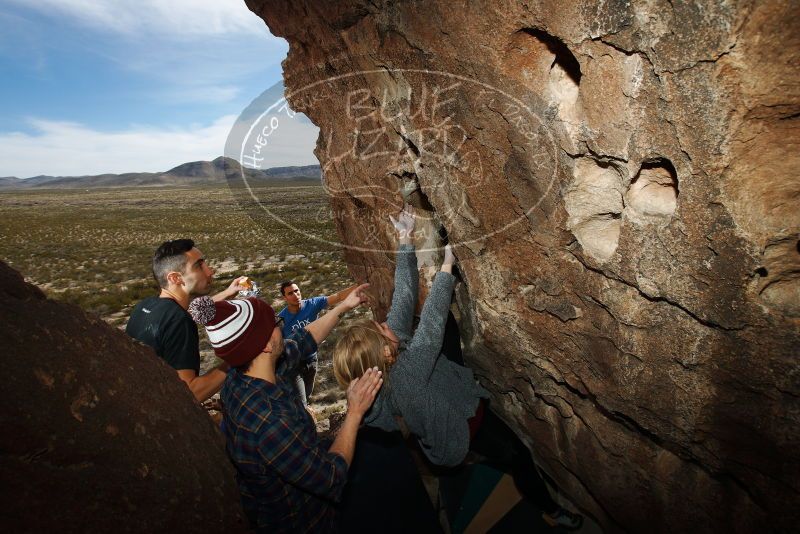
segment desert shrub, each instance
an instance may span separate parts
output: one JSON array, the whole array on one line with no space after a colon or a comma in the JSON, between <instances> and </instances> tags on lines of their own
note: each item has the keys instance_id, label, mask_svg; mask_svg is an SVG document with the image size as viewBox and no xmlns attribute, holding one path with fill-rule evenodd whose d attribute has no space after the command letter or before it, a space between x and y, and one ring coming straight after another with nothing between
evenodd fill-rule
<instances>
[{"instance_id":1,"label":"desert shrub","mask_svg":"<svg viewBox=\"0 0 800 534\"><path fill-rule=\"evenodd\" d=\"M264 285L267 298L277 297L277 285L286 278L302 280L308 295L317 294L319 288L340 289L350 284L349 275L338 248L308 236L317 235L329 240L336 240L333 223L316 221L316 213L328 203L321 186L279 187L272 184L259 189L259 194L273 214L291 221L300 229L298 233L282 226L273 218L266 218L263 225L257 224L242 211L226 186L181 188L178 202L158 188L101 190L17 191L0 193L0 257L53 298L78 305L88 311L107 317L129 309L134 303L158 291L151 278L149 262L153 251L163 241L180 237L192 237L213 266L229 258L234 271L217 275L216 290L221 290L236 275L249 275Z\"/></svg>"}]
</instances>

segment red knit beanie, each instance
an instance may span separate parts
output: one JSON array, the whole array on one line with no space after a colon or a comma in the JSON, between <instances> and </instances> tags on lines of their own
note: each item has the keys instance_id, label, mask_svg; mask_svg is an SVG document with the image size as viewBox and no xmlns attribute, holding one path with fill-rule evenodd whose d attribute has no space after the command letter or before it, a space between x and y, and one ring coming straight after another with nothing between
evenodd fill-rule
<instances>
[{"instance_id":1,"label":"red knit beanie","mask_svg":"<svg viewBox=\"0 0 800 534\"><path fill-rule=\"evenodd\" d=\"M206 296L193 300L188 310L195 322L204 326L216 355L235 368L251 361L262 352L271 336L275 326L275 313L271 306L258 298L252 297L246 299L214 302L210 297Z\"/></svg>"}]
</instances>

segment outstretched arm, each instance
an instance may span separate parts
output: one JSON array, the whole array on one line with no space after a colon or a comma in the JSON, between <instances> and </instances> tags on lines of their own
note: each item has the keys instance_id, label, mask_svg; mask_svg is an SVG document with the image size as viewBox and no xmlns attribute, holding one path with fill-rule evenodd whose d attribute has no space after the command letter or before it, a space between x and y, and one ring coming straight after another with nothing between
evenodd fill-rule
<instances>
[{"instance_id":1,"label":"outstretched arm","mask_svg":"<svg viewBox=\"0 0 800 534\"><path fill-rule=\"evenodd\" d=\"M387 318L387 324L403 343L410 341L414 313L418 296L418 275L416 254L411 240L415 219L412 206L406 206L396 221L392 216L390 219L398 232L399 242L399 248L397 253L392 302Z\"/></svg>"},{"instance_id":2,"label":"outstretched arm","mask_svg":"<svg viewBox=\"0 0 800 534\"><path fill-rule=\"evenodd\" d=\"M455 261L455 257L452 251L452 248L449 244L444 247L444 257L443 262L440 269L441 272L445 272L452 275L452 268Z\"/></svg>"},{"instance_id":3,"label":"outstretched arm","mask_svg":"<svg viewBox=\"0 0 800 534\"><path fill-rule=\"evenodd\" d=\"M336 293L327 297L327 305L329 308L333 308L341 302L351 293L359 287L358 284L352 286Z\"/></svg>"},{"instance_id":4,"label":"outstretched arm","mask_svg":"<svg viewBox=\"0 0 800 534\"><path fill-rule=\"evenodd\" d=\"M433 369L437 358L441 351L446 323L451 301L455 278L451 273L455 258L449 245L445 247L445 258L440 271L436 276L422 311L419 325L403 356L403 358L416 367L419 376L428 377Z\"/></svg>"},{"instance_id":5,"label":"outstretched arm","mask_svg":"<svg viewBox=\"0 0 800 534\"><path fill-rule=\"evenodd\" d=\"M367 296L365 290L369 287L369 283L358 286L344 299L335 307L323 316L306 326L306 331L311 334L316 343L321 343L329 334L338 321L339 317L362 303L367 301Z\"/></svg>"}]
</instances>

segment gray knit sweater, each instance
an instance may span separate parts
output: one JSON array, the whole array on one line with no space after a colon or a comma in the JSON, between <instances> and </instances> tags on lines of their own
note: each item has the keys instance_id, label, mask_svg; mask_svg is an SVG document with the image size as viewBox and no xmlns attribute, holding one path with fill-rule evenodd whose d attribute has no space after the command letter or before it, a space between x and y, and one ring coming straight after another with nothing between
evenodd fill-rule
<instances>
[{"instance_id":1,"label":"gray knit sweater","mask_svg":"<svg viewBox=\"0 0 800 534\"><path fill-rule=\"evenodd\" d=\"M365 424L389 431L400 429L394 416L402 416L408 428L418 439L423 451L433 464L448 466L457 465L463 461L469 446L469 432L467 420L474 415L481 397L488 397L488 393L477 383L471 370L450 361L440 352L455 279L451 274L441 272L437 273L421 314L419 325L412 337L411 330L418 293L418 274L415 250L412 245L401 245L397 254L394 292L387 322L400 340L400 351L396 363L388 370L388 378L364 420Z\"/></svg>"}]
</instances>

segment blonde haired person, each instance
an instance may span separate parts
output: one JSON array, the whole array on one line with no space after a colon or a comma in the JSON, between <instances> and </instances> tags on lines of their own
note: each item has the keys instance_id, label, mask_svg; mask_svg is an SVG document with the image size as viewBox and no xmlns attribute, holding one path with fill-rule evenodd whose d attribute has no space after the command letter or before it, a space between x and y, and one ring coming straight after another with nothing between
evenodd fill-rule
<instances>
[{"instance_id":1,"label":"blonde haired person","mask_svg":"<svg viewBox=\"0 0 800 534\"><path fill-rule=\"evenodd\" d=\"M471 434L470 420L480 420L480 399L488 397L488 393L477 383L471 370L451 361L440 353L455 280L452 269L455 258L449 246L445 248L445 257L440 271L436 276L422 311L416 333L411 333L418 292L418 274L415 250L411 242L415 216L410 207L406 207L396 220L391 219L401 239L396 262L394 295L386 323L367 321L352 325L342 336L334 349L334 373L339 384L345 387L353 380L363 375L367 369L376 367L383 372L385 383L369 412L364 416L364 424L389 432L399 430L395 416L401 416L410 432L414 434L428 459L436 465L453 466L460 464L468 452Z\"/></svg>"},{"instance_id":2,"label":"blonde haired person","mask_svg":"<svg viewBox=\"0 0 800 534\"><path fill-rule=\"evenodd\" d=\"M414 434L428 459L436 465L455 466L462 462L470 447L511 474L520 493L543 512L542 517L549 525L569 530L580 529L584 517L560 506L552 497L527 448L511 430L487 405L488 393L476 382L472 371L463 365L457 324L449 313L454 281L452 267L455 259L449 246L445 248L445 257L440 271L436 276L422 311L417 331L411 334L418 289L418 274L415 251L411 243L415 215L407 207L393 223L398 231L400 240L395 273L395 289L386 323L367 321L352 325L339 340L334 350L334 374L343 388L373 367L382 371L385 382L363 420L365 426L389 432L400 430L395 416L401 416L410 432ZM371 467L398 463L392 458L368 458L366 463ZM392 481L384 480L381 485L369 489L377 494ZM407 504L402 511L403 515L412 514L416 507ZM390 478L386 470L377 469L385 479ZM366 467L357 467L352 474L356 476ZM390 509L380 508L382 514L393 513ZM395 507L400 504L396 498L391 501Z\"/></svg>"}]
</instances>

